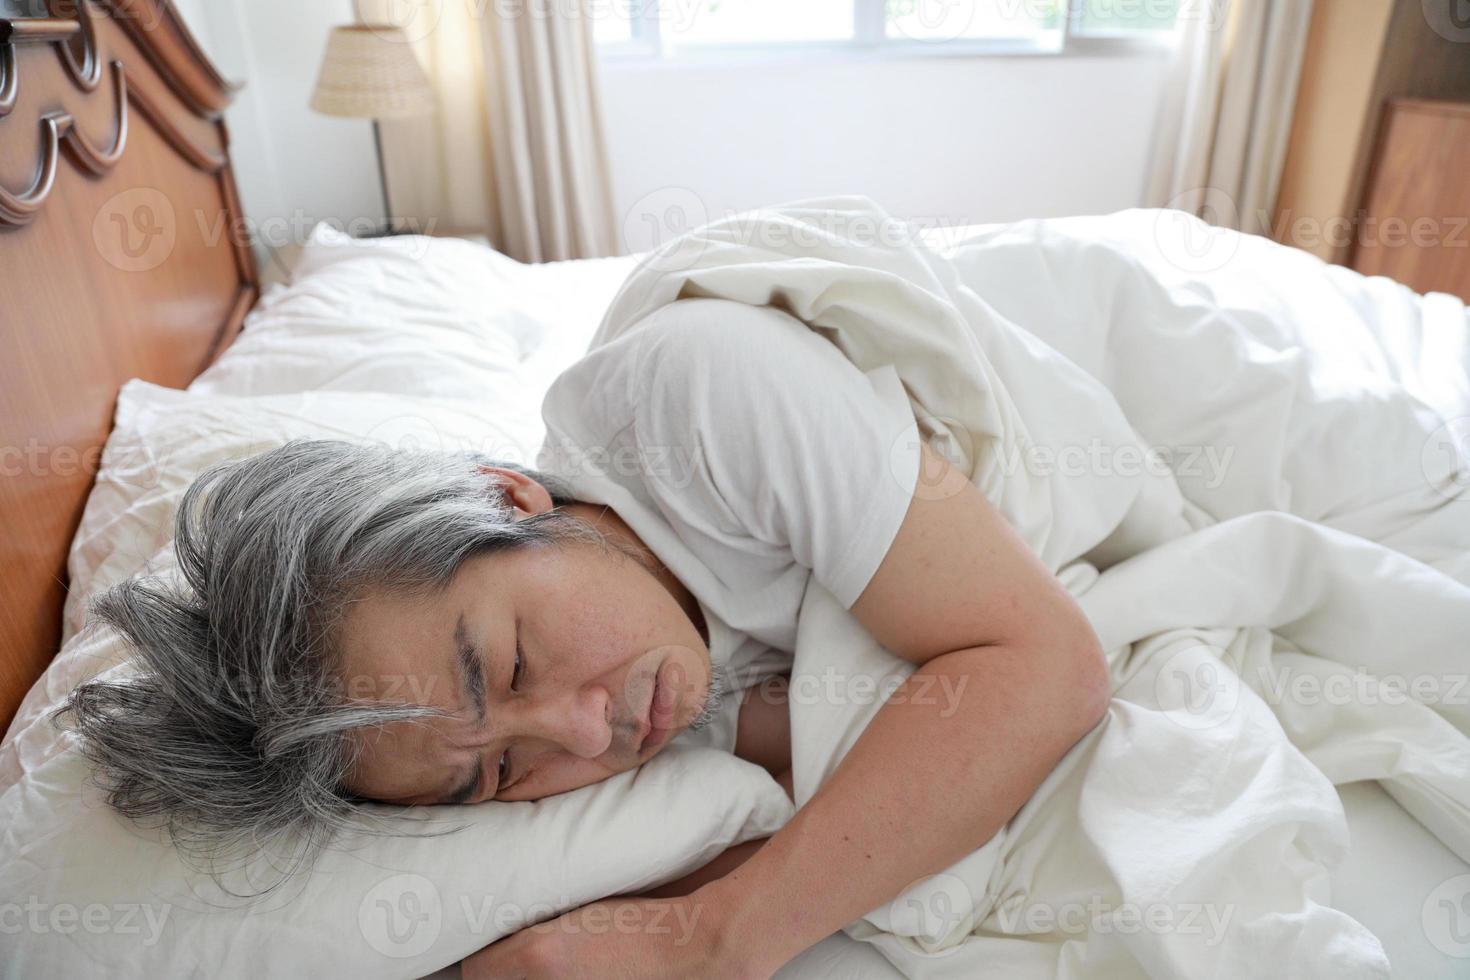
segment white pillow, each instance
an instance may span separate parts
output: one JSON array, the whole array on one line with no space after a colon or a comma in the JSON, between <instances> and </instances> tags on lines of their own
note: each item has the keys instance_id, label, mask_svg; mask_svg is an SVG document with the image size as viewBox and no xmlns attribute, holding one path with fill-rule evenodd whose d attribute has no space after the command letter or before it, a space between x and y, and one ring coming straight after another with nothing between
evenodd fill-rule
<instances>
[{"instance_id":1,"label":"white pillow","mask_svg":"<svg viewBox=\"0 0 1470 980\"><path fill-rule=\"evenodd\" d=\"M232 898L184 861L158 832L122 818L104 804L73 734L56 730L43 716L77 683L107 670L128 671L128 650L115 633L95 623L73 637L25 699L0 752L0 897L25 896L19 933L0 920L0 960L17 976L81 976L106 963L108 975L145 977L205 974L212 977L424 975L451 963L524 924L608 895L644 888L686 874L735 843L770 835L791 816L791 802L763 769L720 751L675 744L638 770L574 792L533 803L424 808L422 831L467 824L459 834L431 839L362 837L343 842L281 892L251 905ZM155 572L170 570L169 529L179 498L196 473L217 460L263 450L295 436L414 441L447 449L476 448L503 458L518 447L505 424L504 406L333 391L255 398L212 397L133 381L125 387L72 557L73 599L68 605L68 625L81 622L81 599L151 563ZM262 858L240 872L271 881ZM246 878L230 878L238 892Z\"/></svg>"},{"instance_id":2,"label":"white pillow","mask_svg":"<svg viewBox=\"0 0 1470 980\"><path fill-rule=\"evenodd\" d=\"M121 388L111 435L69 555L69 589L63 616L63 644L82 627L87 598L133 574L171 539L173 514L183 493L196 474L215 461L254 454L294 438L340 438L444 450L471 449L514 463L534 465L537 448L527 436L535 430L536 409L517 397L503 397L503 388L487 389L474 401L414 398L371 392L324 391L246 398L177 391L134 379Z\"/></svg>"},{"instance_id":3,"label":"white pillow","mask_svg":"<svg viewBox=\"0 0 1470 980\"><path fill-rule=\"evenodd\" d=\"M463 240L410 236L357 240L322 223L313 230L294 266L291 285L268 288L226 354L191 385L191 390L216 394L259 395L318 390L394 392L429 397L476 398L490 385L515 385L519 362L540 346L545 334L545 310L557 301L522 264L483 245Z\"/></svg>"}]
</instances>

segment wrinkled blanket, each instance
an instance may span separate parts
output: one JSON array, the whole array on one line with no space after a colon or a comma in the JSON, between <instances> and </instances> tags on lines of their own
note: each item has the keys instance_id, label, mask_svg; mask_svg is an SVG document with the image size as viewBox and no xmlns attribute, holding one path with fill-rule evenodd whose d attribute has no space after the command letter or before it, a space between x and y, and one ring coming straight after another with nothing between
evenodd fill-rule
<instances>
[{"instance_id":1,"label":"wrinkled blanket","mask_svg":"<svg viewBox=\"0 0 1470 980\"><path fill-rule=\"evenodd\" d=\"M1364 926L1331 906L1328 875L1348 845L1336 784L1373 778L1460 856L1470 859L1470 351L1464 307L1454 299L1365 278L1264 240L1211 228L1180 212L1144 211L1050 223L1039 248L1033 227L993 228L939 251L865 197L810 200L731 216L690 232L649 255L619 292L592 344L604 343L658 307L688 296L779 306L821 333L865 372L890 364L906 387L923 437L974 481L1075 595L1104 643L1115 689L1107 719L1071 751L1016 817L983 848L846 928L912 977L1108 978L1201 976L1384 977L1390 971L1380 943ZM888 691L913 668L881 649L832 597L814 583L802 608L793 679L867 675ZM810 799L882 704L875 698L812 698L791 706L797 803Z\"/></svg>"}]
</instances>

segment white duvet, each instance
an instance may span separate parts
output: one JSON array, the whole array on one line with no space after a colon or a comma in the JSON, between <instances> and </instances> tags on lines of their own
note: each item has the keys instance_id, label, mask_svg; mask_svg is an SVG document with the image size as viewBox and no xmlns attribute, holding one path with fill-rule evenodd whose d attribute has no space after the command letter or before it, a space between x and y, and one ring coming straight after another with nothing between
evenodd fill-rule
<instances>
[{"instance_id":1,"label":"white duvet","mask_svg":"<svg viewBox=\"0 0 1470 980\"><path fill-rule=\"evenodd\" d=\"M1459 301L1355 275L1264 240L1218 231L1180 213L1147 211L987 230L940 253L919 245L867 198L830 198L735 215L678 239L643 260L612 303L594 346L678 297L711 296L781 307L824 334L865 372L891 363L905 385L924 436L968 474L1077 596L1107 649L1115 691L1108 718L1070 753L1005 830L964 860L848 927L910 977L1382 977L1391 969L1376 936L1330 904L1329 871L1345 853L1348 832L1334 784L1373 778L1463 859L1470 853L1470 388L1470 325ZM877 646L836 601L814 584L802 608L792 689L820 690L825 675L901 678L910 668ZM878 709L870 698L798 698L792 709L797 803L810 799Z\"/></svg>"}]
</instances>

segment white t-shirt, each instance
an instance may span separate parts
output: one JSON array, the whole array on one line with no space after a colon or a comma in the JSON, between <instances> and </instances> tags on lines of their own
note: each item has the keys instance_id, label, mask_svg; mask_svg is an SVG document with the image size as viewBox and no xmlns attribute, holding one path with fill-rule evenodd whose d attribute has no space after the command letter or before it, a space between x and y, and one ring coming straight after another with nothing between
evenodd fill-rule
<instances>
[{"instance_id":1,"label":"white t-shirt","mask_svg":"<svg viewBox=\"0 0 1470 980\"><path fill-rule=\"evenodd\" d=\"M709 729L680 736L681 742L734 749L739 692L789 668L803 595L812 577L850 608L882 562L907 511L919 474L919 434L903 386L891 366L864 373L825 338L782 310L721 299L689 297L664 306L588 354L554 381L542 407L549 434L537 466L568 481L578 500L611 506L698 600L708 625L711 656L727 670L725 710Z\"/></svg>"}]
</instances>

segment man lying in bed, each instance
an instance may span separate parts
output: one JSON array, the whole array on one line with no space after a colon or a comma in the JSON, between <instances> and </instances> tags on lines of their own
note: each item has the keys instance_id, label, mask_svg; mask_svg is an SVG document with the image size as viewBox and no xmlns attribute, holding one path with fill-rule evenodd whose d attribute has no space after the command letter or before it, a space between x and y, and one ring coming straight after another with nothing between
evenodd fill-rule
<instances>
[{"instance_id":1,"label":"man lying in bed","mask_svg":"<svg viewBox=\"0 0 1470 980\"><path fill-rule=\"evenodd\" d=\"M359 799L418 805L536 799L590 784L644 763L683 733L724 728L715 740L780 776L791 766L787 707L751 685L780 671L808 579L815 575L887 649L919 666L907 685L964 692L957 702L902 690L881 709L833 775L776 836L731 850L709 867L652 895L609 899L600 906L697 906L695 936L583 928L522 930L464 961L466 977L766 977L799 952L985 843L1011 818L1069 748L1102 719L1108 699L1107 671L1095 636L1076 604L979 491L921 442L902 394L878 387L824 339L779 311L716 300L680 300L651 317L646 327L595 350L560 378L545 403L558 477L473 457L301 442L211 471L192 487L181 510L176 549L195 596L180 600L132 582L105 596L97 610L135 641L150 672L141 684L92 682L71 700L76 725L124 813L173 815L223 840L290 830L325 832L349 822ZM219 675L238 679L228 699L216 696ZM572 466L567 451L593 451Z\"/></svg>"}]
</instances>

